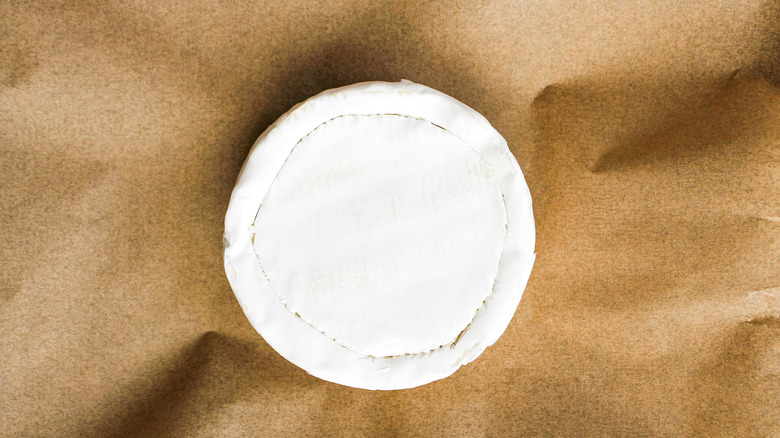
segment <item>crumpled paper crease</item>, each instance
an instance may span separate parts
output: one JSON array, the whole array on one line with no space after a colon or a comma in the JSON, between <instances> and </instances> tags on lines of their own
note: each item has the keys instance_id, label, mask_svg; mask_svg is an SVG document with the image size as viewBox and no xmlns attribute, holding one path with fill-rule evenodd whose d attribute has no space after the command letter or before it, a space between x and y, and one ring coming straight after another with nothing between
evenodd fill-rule
<instances>
[{"instance_id":1,"label":"crumpled paper crease","mask_svg":"<svg viewBox=\"0 0 780 438\"><path fill-rule=\"evenodd\" d=\"M116 436L775 436L780 428L780 327L778 323L780 150L780 3L760 0L586 2L537 1L367 2L361 0L260 2L126 2L0 1L0 378L0 434L15 437ZM522 168L532 193L537 230L536 263L521 303L506 333L476 360L447 379L408 391L364 392L320 381L282 359L253 331L230 290L222 264L223 221L231 191L248 150L261 132L293 105L326 89L361 81L406 79L438 89L477 109L504 136Z\"/></svg>"}]
</instances>

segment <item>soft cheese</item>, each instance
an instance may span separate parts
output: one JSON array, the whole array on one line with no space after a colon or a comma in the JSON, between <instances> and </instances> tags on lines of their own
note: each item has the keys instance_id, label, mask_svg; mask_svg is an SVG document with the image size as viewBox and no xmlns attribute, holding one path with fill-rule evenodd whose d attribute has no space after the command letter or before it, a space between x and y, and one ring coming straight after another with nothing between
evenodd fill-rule
<instances>
[{"instance_id":1,"label":"soft cheese","mask_svg":"<svg viewBox=\"0 0 780 438\"><path fill-rule=\"evenodd\" d=\"M265 131L251 150L233 193L226 218L225 265L229 281L250 322L276 351L313 375L334 382L367 389L396 389L413 387L448 376L460 366L474 359L503 333L519 301L534 260L534 227L530 195L520 170L503 139L482 116L456 100L422 85L404 81L397 83L368 82L326 91L296 106Z\"/></svg>"}]
</instances>

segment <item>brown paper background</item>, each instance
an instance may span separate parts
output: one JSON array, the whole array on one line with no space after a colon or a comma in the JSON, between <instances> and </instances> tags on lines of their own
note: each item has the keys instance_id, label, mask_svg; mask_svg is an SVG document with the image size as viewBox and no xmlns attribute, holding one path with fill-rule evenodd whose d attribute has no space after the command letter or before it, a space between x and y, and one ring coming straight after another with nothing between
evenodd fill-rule
<instances>
[{"instance_id":1,"label":"brown paper background","mask_svg":"<svg viewBox=\"0 0 780 438\"><path fill-rule=\"evenodd\" d=\"M200 0L187 2L3 1L0 9L0 435L12 437L120 436L657 436L780 436L780 90L780 4L775 1L492 1L415 2L362 0L253 2ZM322 90L361 81L406 78L438 89L481 111L504 136L525 172L534 200L538 259L519 309L504 336L478 359L447 379L407 391L375 392L346 388L311 377L276 354L250 326L231 292L221 265L223 218L237 173L255 137L292 105Z\"/></svg>"}]
</instances>

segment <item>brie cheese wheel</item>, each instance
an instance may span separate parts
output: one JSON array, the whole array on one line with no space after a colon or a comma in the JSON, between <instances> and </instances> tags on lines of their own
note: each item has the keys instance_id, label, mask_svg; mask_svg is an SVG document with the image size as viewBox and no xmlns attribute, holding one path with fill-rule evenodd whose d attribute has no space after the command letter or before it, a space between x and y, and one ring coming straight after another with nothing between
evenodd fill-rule
<instances>
[{"instance_id":1,"label":"brie cheese wheel","mask_svg":"<svg viewBox=\"0 0 780 438\"><path fill-rule=\"evenodd\" d=\"M326 91L290 109L259 137L242 168L226 214L224 259L227 277L250 323L279 354L316 377L352 387L388 390L414 387L449 376L462 365L472 361L505 331L518 304L534 263L535 231L530 194L518 164L501 135L476 111L439 91L407 81L395 83L367 82Z\"/></svg>"}]
</instances>

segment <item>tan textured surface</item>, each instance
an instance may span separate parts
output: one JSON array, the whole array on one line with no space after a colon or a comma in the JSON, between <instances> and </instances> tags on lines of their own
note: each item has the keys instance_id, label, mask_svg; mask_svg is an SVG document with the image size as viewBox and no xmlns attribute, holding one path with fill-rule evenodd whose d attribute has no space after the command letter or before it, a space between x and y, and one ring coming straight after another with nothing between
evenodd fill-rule
<instances>
[{"instance_id":1,"label":"tan textured surface","mask_svg":"<svg viewBox=\"0 0 780 438\"><path fill-rule=\"evenodd\" d=\"M114 436L501 436L522 435L683 436L780 436L780 77L780 7L776 1L681 1L571 2L547 1L519 2L267 2L1 2L0 13L0 435L13 437ZM231 293L221 265L222 220L237 172L256 136L293 104L325 89L359 81L411 79L450 94L483 113L506 138L525 172L534 198L538 228L537 263L517 315L499 342L452 377L414 390L386 392L356 390L317 380L282 359L252 330Z\"/></svg>"}]
</instances>

